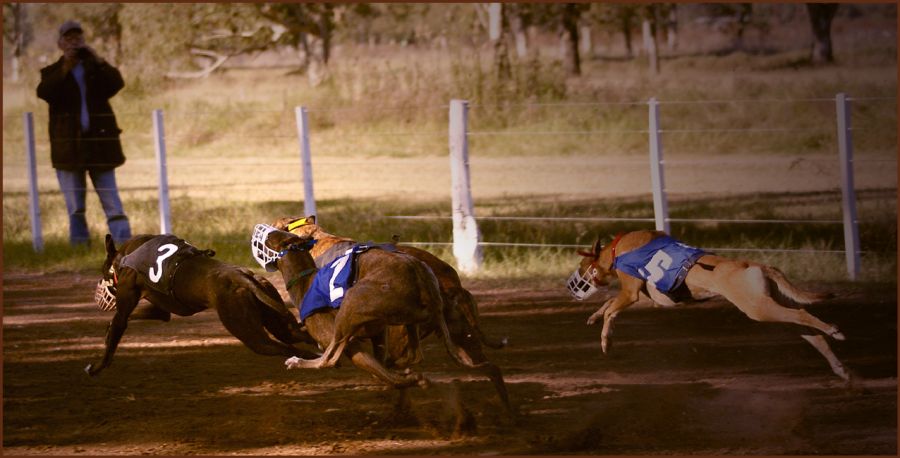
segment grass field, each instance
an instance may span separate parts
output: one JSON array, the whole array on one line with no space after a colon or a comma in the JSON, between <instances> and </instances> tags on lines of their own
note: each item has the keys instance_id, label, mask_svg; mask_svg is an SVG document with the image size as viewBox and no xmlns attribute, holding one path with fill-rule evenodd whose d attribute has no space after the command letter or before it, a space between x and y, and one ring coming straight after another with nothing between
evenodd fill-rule
<instances>
[{"instance_id":1,"label":"grass field","mask_svg":"<svg viewBox=\"0 0 900 458\"><path fill-rule=\"evenodd\" d=\"M551 60L516 62L513 80L499 83L491 74L487 51L446 53L439 50L341 47L332 63L330 77L318 87L284 69L234 69L202 81L175 81L156 87L130 83L114 100L128 162L117 173L134 232L157 232L159 223L150 111L164 109L174 232L200 246L215 248L226 262L251 265L247 241L253 224L303 211L294 106L307 106L312 127L311 145L319 218L329 231L363 240L385 240L395 233L410 242L449 242L451 234L447 148L447 111L450 98L470 100L470 162L477 216L547 217L547 221L479 221L484 242L590 244L597 235L653 226L649 223L565 222L550 217L652 217L647 163L647 99L660 100L671 218L841 220L833 98L840 91L853 97L852 112L864 280L896 282L897 165L896 40L862 32L837 36L838 64L811 68L796 47L759 54L735 53L723 57L689 52L665 57L661 76L649 75L640 59L622 60L600 55L584 60L584 77L568 79ZM90 251L68 248L65 211L49 159L45 104L34 96L34 75L19 85L4 81L3 178L4 268L15 270L96 270L102 258L103 217L95 195L89 195L88 208L94 243ZM697 246L840 251L844 245L840 224L742 224L720 223L673 223L673 233ZM485 247L485 269L472 280L541 278L558 282L575 266L572 249ZM32 253L23 149L22 112L35 112L41 214L46 247L43 254ZM839 280L847 277L842 253L735 253L778 265L801 279ZM445 219L414 221L385 218L392 215L431 215ZM452 259L447 245L433 245L436 254ZM896 24L879 27L895 34Z\"/></svg>"}]
</instances>

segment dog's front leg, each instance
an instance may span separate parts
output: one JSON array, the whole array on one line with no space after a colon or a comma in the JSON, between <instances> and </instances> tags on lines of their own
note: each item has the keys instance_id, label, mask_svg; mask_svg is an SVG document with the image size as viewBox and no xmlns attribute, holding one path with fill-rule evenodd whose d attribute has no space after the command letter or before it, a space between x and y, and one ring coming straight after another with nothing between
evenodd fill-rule
<instances>
[{"instance_id":1,"label":"dog's front leg","mask_svg":"<svg viewBox=\"0 0 900 458\"><path fill-rule=\"evenodd\" d=\"M615 297L609 299L594 313L589 317L587 321L587 325L591 325L595 324L597 320L604 316L606 311L610 305L615 299Z\"/></svg>"},{"instance_id":2,"label":"dog's front leg","mask_svg":"<svg viewBox=\"0 0 900 458\"><path fill-rule=\"evenodd\" d=\"M620 275L621 290L618 295L609 301L602 307L604 324L601 333L601 349L604 354L608 354L609 345L609 341L612 331L613 323L619 312L625 309L634 303L639 299L639 294L642 284L641 280L625 275Z\"/></svg>"},{"instance_id":3,"label":"dog's front leg","mask_svg":"<svg viewBox=\"0 0 900 458\"><path fill-rule=\"evenodd\" d=\"M138 288L124 288L120 286L118 290L116 301L116 314L108 325L105 343L105 351L102 359L99 364L90 363L84 370L91 376L95 376L102 370L110 365L112 358L121 339L127 327L129 317L134 310L138 303L140 296Z\"/></svg>"}]
</instances>

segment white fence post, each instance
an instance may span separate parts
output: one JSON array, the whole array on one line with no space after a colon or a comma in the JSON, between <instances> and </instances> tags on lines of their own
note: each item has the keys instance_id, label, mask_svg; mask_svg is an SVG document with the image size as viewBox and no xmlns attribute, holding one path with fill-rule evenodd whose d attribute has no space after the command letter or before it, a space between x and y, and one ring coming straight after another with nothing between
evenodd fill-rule
<instances>
[{"instance_id":1,"label":"white fence post","mask_svg":"<svg viewBox=\"0 0 900 458\"><path fill-rule=\"evenodd\" d=\"M39 206L36 163L35 141L34 130L33 113L27 111L24 115L24 126L26 157L26 165L28 170L29 188L29 196L31 227L34 252L43 252L43 240Z\"/></svg>"},{"instance_id":2,"label":"white fence post","mask_svg":"<svg viewBox=\"0 0 900 458\"><path fill-rule=\"evenodd\" d=\"M304 187L304 216L316 215L316 204L314 196L312 167L311 164L311 151L309 143L309 126L306 107L298 106L294 108L300 148L302 167L302 176Z\"/></svg>"},{"instance_id":3,"label":"white fence post","mask_svg":"<svg viewBox=\"0 0 900 458\"><path fill-rule=\"evenodd\" d=\"M842 207L846 261L847 265L848 275L851 280L857 280L860 269L859 240L853 170L853 154L851 130L850 102L844 93L839 93L836 97L837 129L842 193Z\"/></svg>"},{"instance_id":4,"label":"white fence post","mask_svg":"<svg viewBox=\"0 0 900 458\"><path fill-rule=\"evenodd\" d=\"M453 253L456 258L458 269L465 273L474 273L479 269L483 258L480 243L481 236L474 215L473 201L471 196L468 159L467 124L468 101L455 99L450 101L449 118L449 139L451 182L451 190L453 233Z\"/></svg>"},{"instance_id":5,"label":"white fence post","mask_svg":"<svg viewBox=\"0 0 900 458\"><path fill-rule=\"evenodd\" d=\"M163 113L161 109L157 109L153 111L153 132L157 163L158 167L159 183L160 230L160 234L171 234L169 193L167 175L166 149L163 118Z\"/></svg>"},{"instance_id":6,"label":"white fence post","mask_svg":"<svg viewBox=\"0 0 900 458\"><path fill-rule=\"evenodd\" d=\"M670 226L664 180L662 153L662 145L660 139L659 109L657 99L651 98L648 103L649 107L649 149L654 212L656 230L670 233Z\"/></svg>"}]
</instances>

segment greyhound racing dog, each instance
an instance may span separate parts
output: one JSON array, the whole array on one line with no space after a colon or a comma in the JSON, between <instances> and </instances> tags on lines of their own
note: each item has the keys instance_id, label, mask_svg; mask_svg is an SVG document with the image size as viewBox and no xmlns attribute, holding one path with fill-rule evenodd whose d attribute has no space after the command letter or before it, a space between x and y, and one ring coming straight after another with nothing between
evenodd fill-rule
<instances>
[{"instance_id":1,"label":"greyhound racing dog","mask_svg":"<svg viewBox=\"0 0 900 458\"><path fill-rule=\"evenodd\" d=\"M507 338L497 339L487 337L480 328L477 304L471 293L463 287L458 273L447 263L425 250L406 245L396 244L396 250L418 259L430 268L439 282L440 290L447 308L445 313L452 328L458 320L451 319L458 315L466 321L458 323L465 329L460 329L459 333L466 336L466 340L476 339L480 344L493 349L500 349L506 346ZM277 229L290 232L303 238L314 238L317 242L310 251L319 267L335 258L349 246L356 242L351 239L333 235L325 231L316 222L316 217L313 215L304 217L281 217L272 224ZM480 348L474 351L481 352Z\"/></svg>"},{"instance_id":2,"label":"greyhound racing dog","mask_svg":"<svg viewBox=\"0 0 900 458\"><path fill-rule=\"evenodd\" d=\"M292 300L301 307L301 316L310 333L325 349L322 356L315 359L289 358L285 363L288 368L318 368L333 367L347 348L355 364L394 387L401 388L424 382L420 377L389 378L378 361L370 357L361 365L354 356L365 352L358 344L359 340L383 334L388 326L406 326L413 355L419 353L417 324L434 321L440 330L447 351L458 364L471 368L479 368L468 353L451 340L443 312L443 303L435 277L427 266L410 256L381 249L369 249L359 254L356 269L358 280L350 286L331 289L330 296L342 298L339 307L327 305L304 315L303 300L316 286L319 274L309 250L315 241L259 223L254 230L252 245L254 257L260 265L270 271L280 270ZM352 262L347 256L335 260L334 274L328 276L333 287L344 264ZM421 356L409 358L411 365L420 360Z\"/></svg>"},{"instance_id":3,"label":"greyhound racing dog","mask_svg":"<svg viewBox=\"0 0 900 458\"><path fill-rule=\"evenodd\" d=\"M453 342L465 350L482 369L483 373L491 380L504 406L509 407L508 395L501 369L490 362L484 352L483 346L498 349L506 345L506 339L498 340L487 338L480 328L476 301L470 292L463 287L458 273L450 265L427 251L417 248L398 244L393 246L396 251L413 257L427 265L439 282L439 289L444 302L444 316ZM290 232L304 239L314 239L316 243L309 250L319 268L325 267L357 242L351 239L330 234L317 224L315 215L304 217L286 217L277 219L272 226L277 229ZM402 360L409 357L406 328L401 326L389 326L386 331L384 363L389 366L394 365L403 366L408 364ZM433 333L440 336L440 331L434 322L427 322L417 327L421 338Z\"/></svg>"},{"instance_id":4,"label":"greyhound racing dog","mask_svg":"<svg viewBox=\"0 0 900 458\"><path fill-rule=\"evenodd\" d=\"M583 300L597 292L609 277L616 275L620 283L620 292L605 302L587 321L590 326L602 318L601 349L607 354L613 322L619 313L637 301L641 292L659 305L669 306L679 303L706 299L718 295L723 296L751 319L762 322L790 323L814 329L816 334L800 335L825 357L834 373L848 382L851 375L831 350L825 336L843 341L845 337L836 326L825 323L801 308L790 308L784 305L812 304L830 298L830 294L804 291L791 284L782 272L773 267L748 261L724 258L681 243L662 232L645 230L619 234L608 246L603 246L599 237L589 252L578 251L583 258L575 272L567 279L567 288L575 299Z\"/></svg>"},{"instance_id":5,"label":"greyhound racing dog","mask_svg":"<svg viewBox=\"0 0 900 458\"><path fill-rule=\"evenodd\" d=\"M116 248L111 236L107 234L105 242L107 255L102 267L103 277L98 283L95 292L95 300L102 310L116 310L107 330L104 353L101 362L89 364L85 369L89 375L95 376L110 364L120 340L126 329L129 317L142 297L149 301L157 319L168 321L171 314L190 316L206 309L215 309L222 323L228 331L254 352L264 355L315 357L319 354L299 349L291 344L302 342L314 343L287 308L276 289L265 279L244 268L223 263L212 259L212 250L200 250L174 235L138 235L123 243L120 249Z\"/></svg>"}]
</instances>

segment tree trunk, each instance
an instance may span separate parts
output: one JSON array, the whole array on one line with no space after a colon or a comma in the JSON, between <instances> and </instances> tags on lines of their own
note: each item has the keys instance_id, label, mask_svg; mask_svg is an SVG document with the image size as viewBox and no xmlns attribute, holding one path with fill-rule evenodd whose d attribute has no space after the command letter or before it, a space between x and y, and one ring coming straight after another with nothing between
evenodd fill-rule
<instances>
[{"instance_id":1,"label":"tree trunk","mask_svg":"<svg viewBox=\"0 0 900 458\"><path fill-rule=\"evenodd\" d=\"M514 14L510 18L510 24L515 41L516 53L519 59L523 59L527 57L528 49L528 38L524 22L518 15Z\"/></svg>"},{"instance_id":2,"label":"tree trunk","mask_svg":"<svg viewBox=\"0 0 900 458\"><path fill-rule=\"evenodd\" d=\"M619 25L624 38L626 50L627 57L630 59L634 57L631 33L631 20L632 14L624 13L619 16L620 21Z\"/></svg>"},{"instance_id":3,"label":"tree trunk","mask_svg":"<svg viewBox=\"0 0 900 458\"><path fill-rule=\"evenodd\" d=\"M659 74L659 63L657 46L655 34L653 28L652 22L650 18L644 18L642 22L642 29L644 48L647 53L651 73L655 74Z\"/></svg>"},{"instance_id":4,"label":"tree trunk","mask_svg":"<svg viewBox=\"0 0 900 458\"><path fill-rule=\"evenodd\" d=\"M668 13L668 17L666 21L667 48L671 52L676 50L678 45L678 32L677 9L677 5L672 5Z\"/></svg>"},{"instance_id":5,"label":"tree trunk","mask_svg":"<svg viewBox=\"0 0 900 458\"><path fill-rule=\"evenodd\" d=\"M581 29L580 46L582 54L589 58L593 55L593 44L591 30L590 26L582 26Z\"/></svg>"},{"instance_id":6,"label":"tree trunk","mask_svg":"<svg viewBox=\"0 0 900 458\"><path fill-rule=\"evenodd\" d=\"M834 61L831 34L831 25L839 6L838 4L827 3L812 3L806 5L812 29L814 40L811 57L812 63L830 63Z\"/></svg>"},{"instance_id":7,"label":"tree trunk","mask_svg":"<svg viewBox=\"0 0 900 458\"><path fill-rule=\"evenodd\" d=\"M493 42L494 54L494 65L497 77L501 80L507 80L511 78L511 66L509 56L508 43L508 22L506 19L507 10L502 3L491 3L488 8L489 18L489 38Z\"/></svg>"},{"instance_id":8,"label":"tree trunk","mask_svg":"<svg viewBox=\"0 0 900 458\"><path fill-rule=\"evenodd\" d=\"M564 56L566 69L569 75L577 76L581 74L580 66L579 41L578 20L580 15L577 9L577 5L569 3L564 6L562 18L563 38L567 51Z\"/></svg>"}]
</instances>

